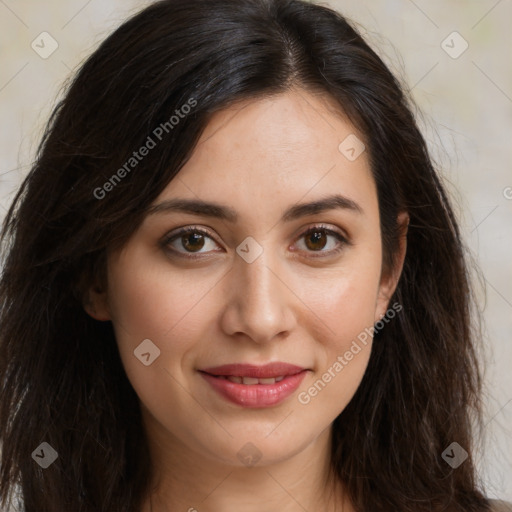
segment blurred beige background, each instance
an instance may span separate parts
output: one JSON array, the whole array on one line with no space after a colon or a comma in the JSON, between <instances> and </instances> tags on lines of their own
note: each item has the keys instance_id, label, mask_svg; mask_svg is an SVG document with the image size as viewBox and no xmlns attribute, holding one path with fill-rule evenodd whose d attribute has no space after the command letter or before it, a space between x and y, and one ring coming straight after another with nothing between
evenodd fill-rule
<instances>
[{"instance_id":1,"label":"blurred beige background","mask_svg":"<svg viewBox=\"0 0 512 512\"><path fill-rule=\"evenodd\" d=\"M486 323L486 404L485 451L477 458L488 496L512 500L512 291L512 139L512 93L511 38L512 0L332 0L321 3L335 8L355 22L371 44L406 84L422 113L420 122L437 162L443 169L450 190L456 203L466 243L476 258L485 278L485 289L478 288ZM152 2L137 0L48 0L44 2L10 0L0 0L0 215L2 219L16 189L29 168L44 125L63 83L100 42L128 16Z\"/></svg>"}]
</instances>

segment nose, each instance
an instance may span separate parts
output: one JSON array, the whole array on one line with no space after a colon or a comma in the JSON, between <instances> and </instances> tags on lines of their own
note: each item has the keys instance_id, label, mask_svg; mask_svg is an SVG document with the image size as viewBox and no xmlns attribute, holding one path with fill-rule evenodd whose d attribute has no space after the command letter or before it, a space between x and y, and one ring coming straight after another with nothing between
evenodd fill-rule
<instances>
[{"instance_id":1,"label":"nose","mask_svg":"<svg viewBox=\"0 0 512 512\"><path fill-rule=\"evenodd\" d=\"M278 336L287 337L296 324L299 300L284 278L282 268L275 258L270 257L270 251L264 250L262 254L250 264L242 258L237 256L226 281L226 298L222 312L221 325L224 332L229 335L241 338L248 338L254 342L261 344L274 341Z\"/></svg>"}]
</instances>

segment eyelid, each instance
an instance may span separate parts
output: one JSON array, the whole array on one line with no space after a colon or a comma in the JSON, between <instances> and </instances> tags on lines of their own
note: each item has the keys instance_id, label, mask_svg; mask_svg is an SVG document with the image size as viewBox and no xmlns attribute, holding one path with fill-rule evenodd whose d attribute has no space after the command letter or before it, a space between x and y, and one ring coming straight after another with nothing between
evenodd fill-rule
<instances>
[{"instance_id":1,"label":"eyelid","mask_svg":"<svg viewBox=\"0 0 512 512\"><path fill-rule=\"evenodd\" d=\"M337 238L340 245L335 249L328 251L305 251L311 255L307 257L319 258L332 256L339 253L345 246L351 246L352 244L349 237L338 228L334 229L322 223L317 223L306 228L302 228L294 240L294 244L302 238L315 230L324 231L329 235ZM164 236L160 243L163 248L169 249L172 253L184 258L193 259L197 259L207 257L209 253L190 253L178 251L169 247L170 242L174 241L182 235L190 232L203 234L214 241L218 245L216 238L211 232L199 226L190 225L182 227L172 231ZM292 252L301 252L299 249Z\"/></svg>"}]
</instances>

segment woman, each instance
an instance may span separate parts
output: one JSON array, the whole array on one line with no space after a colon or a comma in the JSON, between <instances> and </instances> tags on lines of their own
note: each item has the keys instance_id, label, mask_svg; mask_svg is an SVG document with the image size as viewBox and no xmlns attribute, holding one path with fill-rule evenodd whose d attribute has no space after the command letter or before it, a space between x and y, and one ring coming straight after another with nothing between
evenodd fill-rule
<instances>
[{"instance_id":1,"label":"woman","mask_svg":"<svg viewBox=\"0 0 512 512\"><path fill-rule=\"evenodd\" d=\"M466 264L456 220L403 91L389 70L342 16L329 9L296 0L166 0L151 5L116 30L84 64L52 116L35 165L17 195L4 224L5 264L2 277L0 438L2 443L0 492L5 506L17 483L25 511L262 511L498 511L484 496L474 469L472 419L480 420L480 377Z\"/></svg>"}]
</instances>

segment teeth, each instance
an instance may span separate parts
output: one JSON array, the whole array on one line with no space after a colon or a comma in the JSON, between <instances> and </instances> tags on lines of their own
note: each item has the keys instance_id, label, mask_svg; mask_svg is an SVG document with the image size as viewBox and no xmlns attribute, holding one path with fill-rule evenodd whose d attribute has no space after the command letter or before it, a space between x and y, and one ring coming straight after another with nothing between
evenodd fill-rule
<instances>
[{"instance_id":1,"label":"teeth","mask_svg":"<svg viewBox=\"0 0 512 512\"><path fill-rule=\"evenodd\" d=\"M244 377L242 379L244 385L252 385L260 383L258 378Z\"/></svg>"},{"instance_id":2,"label":"teeth","mask_svg":"<svg viewBox=\"0 0 512 512\"><path fill-rule=\"evenodd\" d=\"M249 377L229 376L223 376L222 378L226 379L234 383L249 385L261 384L268 385L274 384L283 380L285 376L281 376L274 378L261 378L261 379Z\"/></svg>"}]
</instances>

